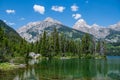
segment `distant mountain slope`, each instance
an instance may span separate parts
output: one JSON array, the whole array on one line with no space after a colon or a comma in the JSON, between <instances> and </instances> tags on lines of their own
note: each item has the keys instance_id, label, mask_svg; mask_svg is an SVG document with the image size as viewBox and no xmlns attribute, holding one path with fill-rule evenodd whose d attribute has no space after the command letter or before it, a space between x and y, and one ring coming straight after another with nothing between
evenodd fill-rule
<instances>
[{"instance_id":1,"label":"distant mountain slope","mask_svg":"<svg viewBox=\"0 0 120 80\"><path fill-rule=\"evenodd\" d=\"M64 25L60 22L49 17L47 18L43 21L33 22L29 23L26 25L17 30L17 31L21 36L22 37L26 39L26 40L30 42L34 42L39 39L40 34L42 34L44 30L49 33L51 33L55 27L56 27L59 33L63 33L68 37L76 39L82 38L81 37L84 33L85 35L85 33L71 28Z\"/></svg>"},{"instance_id":2,"label":"distant mountain slope","mask_svg":"<svg viewBox=\"0 0 120 80\"><path fill-rule=\"evenodd\" d=\"M12 41L17 41L22 40L22 39L18 33L12 28L5 23L1 20L0 21L0 26L5 32L6 35L7 33L7 37Z\"/></svg>"},{"instance_id":3,"label":"distant mountain slope","mask_svg":"<svg viewBox=\"0 0 120 80\"><path fill-rule=\"evenodd\" d=\"M106 36L106 38L105 39L110 42L120 42L120 31L118 31L110 29L110 34Z\"/></svg>"},{"instance_id":4,"label":"distant mountain slope","mask_svg":"<svg viewBox=\"0 0 120 80\"><path fill-rule=\"evenodd\" d=\"M109 28L116 31L120 31L120 22L116 23L118 24L109 25L111 26Z\"/></svg>"},{"instance_id":5,"label":"distant mountain slope","mask_svg":"<svg viewBox=\"0 0 120 80\"><path fill-rule=\"evenodd\" d=\"M104 39L110 42L118 42L120 39L120 22L116 23L118 24L111 25L108 27L103 27L96 24L91 25L91 26L86 23L83 19L81 19L77 21L73 27L74 29L85 32L91 34L97 38L100 39Z\"/></svg>"}]
</instances>

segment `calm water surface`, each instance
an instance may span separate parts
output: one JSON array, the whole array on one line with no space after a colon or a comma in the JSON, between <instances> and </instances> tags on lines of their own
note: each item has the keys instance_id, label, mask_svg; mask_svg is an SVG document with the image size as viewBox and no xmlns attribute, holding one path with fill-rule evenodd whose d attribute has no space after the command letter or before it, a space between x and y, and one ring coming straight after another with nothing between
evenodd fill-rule
<instances>
[{"instance_id":1,"label":"calm water surface","mask_svg":"<svg viewBox=\"0 0 120 80\"><path fill-rule=\"evenodd\" d=\"M22 69L6 72L0 72L0 80L120 80L120 56L118 57L109 56L108 58L107 56L107 60L89 60L83 59L85 60L77 59L66 59L62 60L58 59L46 60L47 59L39 60L32 60L28 61L29 65L24 69Z\"/></svg>"}]
</instances>

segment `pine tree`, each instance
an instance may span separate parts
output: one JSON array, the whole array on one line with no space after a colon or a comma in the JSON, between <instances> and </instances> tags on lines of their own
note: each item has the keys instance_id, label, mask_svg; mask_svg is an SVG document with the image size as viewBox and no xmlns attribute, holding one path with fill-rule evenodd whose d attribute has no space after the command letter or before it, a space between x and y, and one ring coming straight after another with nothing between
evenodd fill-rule
<instances>
[{"instance_id":1,"label":"pine tree","mask_svg":"<svg viewBox=\"0 0 120 80\"><path fill-rule=\"evenodd\" d=\"M60 49L59 42L59 33L58 33L56 28L54 28L53 35L54 47L55 56L56 55L58 55Z\"/></svg>"},{"instance_id":2,"label":"pine tree","mask_svg":"<svg viewBox=\"0 0 120 80\"><path fill-rule=\"evenodd\" d=\"M100 53L101 47L101 41L98 41L96 47L97 54L98 53Z\"/></svg>"},{"instance_id":3,"label":"pine tree","mask_svg":"<svg viewBox=\"0 0 120 80\"><path fill-rule=\"evenodd\" d=\"M90 49L91 39L90 35L86 33L83 37L82 40L81 45L82 53L85 54L89 54L90 53Z\"/></svg>"},{"instance_id":4,"label":"pine tree","mask_svg":"<svg viewBox=\"0 0 120 80\"><path fill-rule=\"evenodd\" d=\"M0 27L0 58L2 58L3 54L3 45L4 33L3 29Z\"/></svg>"},{"instance_id":5,"label":"pine tree","mask_svg":"<svg viewBox=\"0 0 120 80\"><path fill-rule=\"evenodd\" d=\"M105 41L101 41L100 50L100 54L103 55L106 53L106 45Z\"/></svg>"},{"instance_id":6,"label":"pine tree","mask_svg":"<svg viewBox=\"0 0 120 80\"><path fill-rule=\"evenodd\" d=\"M4 37L4 31L0 26L0 42L2 42Z\"/></svg>"},{"instance_id":7,"label":"pine tree","mask_svg":"<svg viewBox=\"0 0 120 80\"><path fill-rule=\"evenodd\" d=\"M41 45L41 49L40 52L43 56L47 56L47 47L46 49L47 43L46 45L47 40L46 35L46 30L45 32L44 30L43 35L41 39L42 39L41 43L42 41Z\"/></svg>"}]
</instances>

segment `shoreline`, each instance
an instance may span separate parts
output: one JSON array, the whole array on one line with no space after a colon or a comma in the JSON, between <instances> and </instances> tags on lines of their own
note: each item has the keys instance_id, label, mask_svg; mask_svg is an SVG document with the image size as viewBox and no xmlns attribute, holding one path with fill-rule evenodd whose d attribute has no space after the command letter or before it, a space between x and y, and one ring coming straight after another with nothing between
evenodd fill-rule
<instances>
[{"instance_id":1,"label":"shoreline","mask_svg":"<svg viewBox=\"0 0 120 80\"><path fill-rule=\"evenodd\" d=\"M94 60L99 59L106 59L107 57L108 56L103 56L99 55L95 56L96 55L83 55L79 56L65 56L63 57L59 56L55 56L51 58L51 59L62 59L60 60L69 59L77 58L80 59L96 59ZM0 71L8 71L21 68L25 68L26 66L26 64L20 63L16 63L12 62L14 63L6 62L2 62L4 63L0 63ZM49 60L50 58L48 57L40 57L37 59L45 59ZM28 58L28 60L29 60L29 59Z\"/></svg>"},{"instance_id":2,"label":"shoreline","mask_svg":"<svg viewBox=\"0 0 120 80\"><path fill-rule=\"evenodd\" d=\"M0 71L8 71L21 68L25 68L26 66L26 64L18 64L6 62L2 63L0 63Z\"/></svg>"}]
</instances>

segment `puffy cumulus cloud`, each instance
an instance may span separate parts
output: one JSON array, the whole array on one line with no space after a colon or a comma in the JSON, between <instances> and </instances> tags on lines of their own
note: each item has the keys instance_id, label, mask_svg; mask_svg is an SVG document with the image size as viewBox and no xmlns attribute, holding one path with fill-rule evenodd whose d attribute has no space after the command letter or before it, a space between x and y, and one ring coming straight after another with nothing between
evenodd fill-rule
<instances>
[{"instance_id":1,"label":"puffy cumulus cloud","mask_svg":"<svg viewBox=\"0 0 120 80\"><path fill-rule=\"evenodd\" d=\"M15 10L9 9L8 10L7 8L6 13L10 14L15 13Z\"/></svg>"},{"instance_id":2,"label":"puffy cumulus cloud","mask_svg":"<svg viewBox=\"0 0 120 80\"><path fill-rule=\"evenodd\" d=\"M82 15L77 13L78 14L74 14L71 16L75 19L78 19L82 17Z\"/></svg>"},{"instance_id":3,"label":"puffy cumulus cloud","mask_svg":"<svg viewBox=\"0 0 120 80\"><path fill-rule=\"evenodd\" d=\"M71 10L74 11L78 11L78 7L79 8L76 4L74 4L71 6Z\"/></svg>"},{"instance_id":4,"label":"puffy cumulus cloud","mask_svg":"<svg viewBox=\"0 0 120 80\"><path fill-rule=\"evenodd\" d=\"M61 6L52 6L52 8L51 8L53 11L62 12L65 10L65 7Z\"/></svg>"},{"instance_id":5,"label":"puffy cumulus cloud","mask_svg":"<svg viewBox=\"0 0 120 80\"><path fill-rule=\"evenodd\" d=\"M39 12L40 14L44 14L45 10L45 7L40 5L36 5L36 3L33 7L33 8L35 12Z\"/></svg>"}]
</instances>

